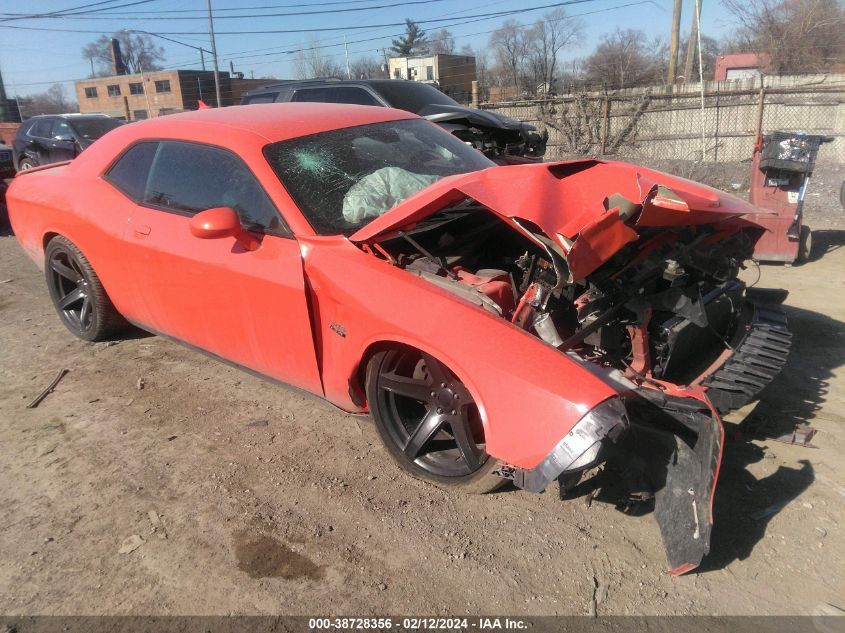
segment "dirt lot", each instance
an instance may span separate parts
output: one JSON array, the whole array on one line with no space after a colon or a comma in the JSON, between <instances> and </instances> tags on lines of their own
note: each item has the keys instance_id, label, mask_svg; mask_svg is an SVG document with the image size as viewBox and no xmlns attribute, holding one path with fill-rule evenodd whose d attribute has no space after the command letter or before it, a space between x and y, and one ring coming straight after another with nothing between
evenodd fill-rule
<instances>
[{"instance_id":1,"label":"dirt lot","mask_svg":"<svg viewBox=\"0 0 845 633\"><path fill-rule=\"evenodd\" d=\"M842 172L833 170L808 209L811 225L826 229L816 235L816 261L802 267L763 267L761 286L786 286L795 343L789 365L750 414L773 430L788 430L798 421L808 421L819 430L816 450L764 440L728 442L718 495L712 552L699 572L680 578L668 578L658 530L650 515L627 516L608 504L560 499L554 488L539 496L510 490L480 498L450 494L404 476L384 453L369 419L346 416L324 403L252 377L162 339L141 335L109 343L85 344L62 328L48 300L42 277L10 235L0 239L0 614L479 614L802 614L825 602L845 609L845 276L845 218L834 196ZM25 408L63 366L71 371L37 409Z\"/></svg>"}]
</instances>

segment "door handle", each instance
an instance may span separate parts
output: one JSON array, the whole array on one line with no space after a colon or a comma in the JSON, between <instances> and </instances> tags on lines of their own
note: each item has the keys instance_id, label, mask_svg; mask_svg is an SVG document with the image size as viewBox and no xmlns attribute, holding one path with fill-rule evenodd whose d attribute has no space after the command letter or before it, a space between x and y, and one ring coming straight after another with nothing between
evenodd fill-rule
<instances>
[{"instance_id":1,"label":"door handle","mask_svg":"<svg viewBox=\"0 0 845 633\"><path fill-rule=\"evenodd\" d=\"M147 236L150 234L151 230L150 226L137 224L133 226L134 232L136 236L141 237Z\"/></svg>"}]
</instances>

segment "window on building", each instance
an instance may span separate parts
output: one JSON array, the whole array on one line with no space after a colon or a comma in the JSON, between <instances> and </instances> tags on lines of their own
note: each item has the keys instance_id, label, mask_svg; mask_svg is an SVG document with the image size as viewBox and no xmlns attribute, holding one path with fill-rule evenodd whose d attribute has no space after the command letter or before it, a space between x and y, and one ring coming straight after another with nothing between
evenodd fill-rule
<instances>
[{"instance_id":1,"label":"window on building","mask_svg":"<svg viewBox=\"0 0 845 633\"><path fill-rule=\"evenodd\" d=\"M143 198L150 169L158 147L158 142L143 142L133 146L125 152L105 175L105 179L134 201L140 202Z\"/></svg>"},{"instance_id":2,"label":"window on building","mask_svg":"<svg viewBox=\"0 0 845 633\"><path fill-rule=\"evenodd\" d=\"M97 93L97 88L95 87L87 87L85 88L84 89L85 97L88 98L97 98L98 94Z\"/></svg>"},{"instance_id":3,"label":"window on building","mask_svg":"<svg viewBox=\"0 0 845 633\"><path fill-rule=\"evenodd\" d=\"M400 79L401 77L401 69L399 68L395 68L394 71L394 79Z\"/></svg>"},{"instance_id":4,"label":"window on building","mask_svg":"<svg viewBox=\"0 0 845 633\"><path fill-rule=\"evenodd\" d=\"M426 66L426 80L430 80L429 81L434 79L433 66L428 65L430 66Z\"/></svg>"},{"instance_id":5,"label":"window on building","mask_svg":"<svg viewBox=\"0 0 845 633\"><path fill-rule=\"evenodd\" d=\"M121 94L120 85L108 85L107 88L108 96L113 97L120 96Z\"/></svg>"},{"instance_id":6,"label":"window on building","mask_svg":"<svg viewBox=\"0 0 845 633\"><path fill-rule=\"evenodd\" d=\"M136 120L143 120L148 118L148 112L145 110L137 110L133 111L133 119Z\"/></svg>"},{"instance_id":7,"label":"window on building","mask_svg":"<svg viewBox=\"0 0 845 633\"><path fill-rule=\"evenodd\" d=\"M139 82L135 83L129 83L129 91L131 95L137 95L144 94L144 90L143 83Z\"/></svg>"},{"instance_id":8,"label":"window on building","mask_svg":"<svg viewBox=\"0 0 845 633\"><path fill-rule=\"evenodd\" d=\"M161 116L174 113L177 111L175 108L160 108L159 111L159 116Z\"/></svg>"},{"instance_id":9,"label":"window on building","mask_svg":"<svg viewBox=\"0 0 845 633\"><path fill-rule=\"evenodd\" d=\"M148 205L191 215L204 210L217 207L230 207L237 213L246 228L267 229L288 232L271 201L255 177L242 160L229 151L201 144L172 141L161 141L147 184L144 203Z\"/></svg>"},{"instance_id":10,"label":"window on building","mask_svg":"<svg viewBox=\"0 0 845 633\"><path fill-rule=\"evenodd\" d=\"M171 92L171 85L169 80L158 80L154 82L156 93L167 93Z\"/></svg>"}]
</instances>

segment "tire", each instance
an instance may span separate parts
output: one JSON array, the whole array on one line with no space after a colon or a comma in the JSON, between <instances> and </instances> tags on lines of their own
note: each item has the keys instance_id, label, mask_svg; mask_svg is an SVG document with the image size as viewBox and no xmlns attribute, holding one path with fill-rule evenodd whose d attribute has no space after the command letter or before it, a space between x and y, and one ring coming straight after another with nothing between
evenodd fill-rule
<instances>
[{"instance_id":1,"label":"tire","mask_svg":"<svg viewBox=\"0 0 845 633\"><path fill-rule=\"evenodd\" d=\"M36 160L28 156L23 156L19 161L18 167L19 171L26 171L33 168L39 166Z\"/></svg>"},{"instance_id":2,"label":"tire","mask_svg":"<svg viewBox=\"0 0 845 633\"><path fill-rule=\"evenodd\" d=\"M486 453L482 426L477 407L468 391L451 370L429 355L409 347L398 347L376 353L367 364L366 381L367 399L377 430L389 453L402 469L414 477L448 489L455 489L468 493L480 494L493 491L507 481L493 473L502 463Z\"/></svg>"},{"instance_id":3,"label":"tire","mask_svg":"<svg viewBox=\"0 0 845 633\"><path fill-rule=\"evenodd\" d=\"M76 337L88 341L99 341L106 340L126 327L127 323L115 308L88 260L74 244L62 236L57 236L49 242L45 251L45 276L51 299L62 322Z\"/></svg>"},{"instance_id":4,"label":"tire","mask_svg":"<svg viewBox=\"0 0 845 633\"><path fill-rule=\"evenodd\" d=\"M809 226L803 225L800 230L798 248L798 252L796 258L796 263L805 263L810 261L812 250L812 232Z\"/></svg>"}]
</instances>

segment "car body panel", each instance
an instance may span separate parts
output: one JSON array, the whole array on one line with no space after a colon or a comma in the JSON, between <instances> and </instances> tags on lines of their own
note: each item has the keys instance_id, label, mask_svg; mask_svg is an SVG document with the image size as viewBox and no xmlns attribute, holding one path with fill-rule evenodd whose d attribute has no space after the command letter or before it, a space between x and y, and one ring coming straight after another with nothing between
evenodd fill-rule
<instances>
[{"instance_id":1,"label":"car body panel","mask_svg":"<svg viewBox=\"0 0 845 633\"><path fill-rule=\"evenodd\" d=\"M487 452L522 467L534 467L589 409L617 392L598 376L585 375L578 363L566 355L543 344L539 339L442 289L372 257L340 237L302 238L305 273L314 296L315 326L326 398L347 410L356 406L349 392L366 351L378 343L397 342L429 352L450 367L467 386L478 402L487 435Z\"/></svg>"}]
</instances>

